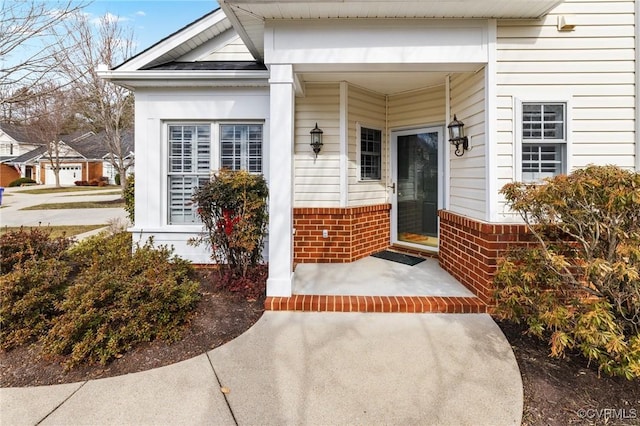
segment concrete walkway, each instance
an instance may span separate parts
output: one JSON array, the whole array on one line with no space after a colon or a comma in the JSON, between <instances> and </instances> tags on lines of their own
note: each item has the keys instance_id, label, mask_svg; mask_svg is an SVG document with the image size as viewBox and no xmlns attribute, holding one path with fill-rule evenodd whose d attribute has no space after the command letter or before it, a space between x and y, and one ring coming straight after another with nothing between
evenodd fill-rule
<instances>
[{"instance_id":1,"label":"concrete walkway","mask_svg":"<svg viewBox=\"0 0 640 426\"><path fill-rule=\"evenodd\" d=\"M32 388L0 388L0 424L5 425L258 425L344 425L362 424L443 425L520 425L523 405L522 384L517 364L509 344L493 320L487 314L392 314L265 312L262 318L242 336L201 356L169 366L136 374L72 384Z\"/></svg>"},{"instance_id":2,"label":"concrete walkway","mask_svg":"<svg viewBox=\"0 0 640 426\"><path fill-rule=\"evenodd\" d=\"M26 207L40 204L80 202L87 201L108 201L120 198L119 194L104 195L119 189L114 187L85 192L65 192L45 194L30 194L23 192L34 189L48 188L45 186L30 186L28 187L5 188L0 213L0 226L41 226L76 225L83 225L106 224L113 220L128 221L126 213L123 208L60 209L52 210L20 210Z\"/></svg>"}]
</instances>

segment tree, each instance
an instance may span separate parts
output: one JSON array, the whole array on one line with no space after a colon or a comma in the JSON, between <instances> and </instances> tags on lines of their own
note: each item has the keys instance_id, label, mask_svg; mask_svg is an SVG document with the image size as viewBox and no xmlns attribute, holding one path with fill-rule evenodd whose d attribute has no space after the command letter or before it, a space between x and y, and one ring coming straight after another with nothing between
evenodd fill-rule
<instances>
[{"instance_id":1,"label":"tree","mask_svg":"<svg viewBox=\"0 0 640 426\"><path fill-rule=\"evenodd\" d=\"M54 173L56 187L61 187L59 175L62 161L72 150L67 144L63 142L61 137L70 133L76 128L73 111L73 100L68 92L52 84L46 84L33 93L35 97L31 99L31 105L29 127L31 132L46 148L45 155L49 162Z\"/></svg>"},{"instance_id":2,"label":"tree","mask_svg":"<svg viewBox=\"0 0 640 426\"><path fill-rule=\"evenodd\" d=\"M112 68L133 55L133 39L132 32L123 27L119 21L110 15L105 15L96 23L89 21L86 15L75 14L73 18L65 21L64 29L59 38L60 47L56 50L56 60L60 70L72 80L71 88L77 100L78 112L87 122L92 130L98 133L104 130L104 142L109 151L109 161L121 176L121 188L125 190L127 170L133 165L133 157L129 156L129 146L124 139L125 131L132 129L134 117L133 106L133 95L129 90L102 79L98 74L98 69L102 64ZM78 48L69 49L70 45Z\"/></svg>"},{"instance_id":3,"label":"tree","mask_svg":"<svg viewBox=\"0 0 640 426\"><path fill-rule=\"evenodd\" d=\"M69 0L61 1L16 0L3 3L0 9L0 110L4 121L14 120L13 113L14 106L30 99L34 96L33 87L40 85L53 78L57 65L54 58L50 53L50 49L57 44L56 36L62 36L61 24L70 16L77 13L85 4Z\"/></svg>"}]
</instances>

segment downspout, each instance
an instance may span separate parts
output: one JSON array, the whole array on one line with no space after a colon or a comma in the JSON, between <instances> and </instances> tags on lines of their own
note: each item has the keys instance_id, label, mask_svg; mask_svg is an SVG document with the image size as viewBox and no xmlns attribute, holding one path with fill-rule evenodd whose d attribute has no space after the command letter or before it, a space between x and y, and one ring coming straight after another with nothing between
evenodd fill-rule
<instances>
[{"instance_id":1,"label":"downspout","mask_svg":"<svg viewBox=\"0 0 640 426\"><path fill-rule=\"evenodd\" d=\"M385 125L384 129L386 142L386 148L385 153L386 157L385 161L386 165L386 183L385 183L387 191L386 192L387 203L392 203L392 198L389 194L389 189L393 184L393 178L391 175L392 166L391 161L391 146L389 123L389 98L388 94L385 94ZM397 191L397 185L393 190L393 191Z\"/></svg>"},{"instance_id":2,"label":"downspout","mask_svg":"<svg viewBox=\"0 0 640 426\"><path fill-rule=\"evenodd\" d=\"M446 127L445 130L445 140L444 159L445 163L444 172L444 194L443 210L450 210L450 194L451 190L450 188L451 184L450 177L450 149L447 140ZM450 73L445 78L445 127L451 122L450 110L451 112L450 87Z\"/></svg>"},{"instance_id":3,"label":"downspout","mask_svg":"<svg viewBox=\"0 0 640 426\"><path fill-rule=\"evenodd\" d=\"M635 41L634 45L635 51L635 130L634 140L635 144L635 171L640 173L640 0L635 0L635 7L634 15L635 19Z\"/></svg>"}]
</instances>

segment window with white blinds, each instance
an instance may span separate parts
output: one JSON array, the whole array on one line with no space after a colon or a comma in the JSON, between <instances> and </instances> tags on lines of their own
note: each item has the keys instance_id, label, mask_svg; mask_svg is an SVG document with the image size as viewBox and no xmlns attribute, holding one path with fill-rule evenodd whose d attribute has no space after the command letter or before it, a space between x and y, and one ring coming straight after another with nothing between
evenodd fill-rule
<instances>
[{"instance_id":1,"label":"window with white blinds","mask_svg":"<svg viewBox=\"0 0 640 426\"><path fill-rule=\"evenodd\" d=\"M200 222L192 202L192 197L195 190L210 179L211 171L223 168L234 170L247 170L253 173L262 173L263 124L221 124L213 123L167 124L169 154L168 177L168 224L191 224ZM213 143L219 143L219 150L212 150ZM212 129L220 130L212 133Z\"/></svg>"},{"instance_id":2,"label":"window with white blinds","mask_svg":"<svg viewBox=\"0 0 640 426\"><path fill-rule=\"evenodd\" d=\"M224 124L220 126L220 136L221 168L232 170L246 170L252 173L262 173L262 155L263 125Z\"/></svg>"},{"instance_id":3,"label":"window with white blinds","mask_svg":"<svg viewBox=\"0 0 640 426\"><path fill-rule=\"evenodd\" d=\"M192 195L199 184L208 181L211 169L211 124L172 124L168 126L169 150L168 184L169 194L169 224L185 224L200 222L193 208Z\"/></svg>"},{"instance_id":4,"label":"window with white blinds","mask_svg":"<svg viewBox=\"0 0 640 426\"><path fill-rule=\"evenodd\" d=\"M566 169L566 103L522 103L522 151L521 160L522 180L526 182L533 182L565 173Z\"/></svg>"}]
</instances>

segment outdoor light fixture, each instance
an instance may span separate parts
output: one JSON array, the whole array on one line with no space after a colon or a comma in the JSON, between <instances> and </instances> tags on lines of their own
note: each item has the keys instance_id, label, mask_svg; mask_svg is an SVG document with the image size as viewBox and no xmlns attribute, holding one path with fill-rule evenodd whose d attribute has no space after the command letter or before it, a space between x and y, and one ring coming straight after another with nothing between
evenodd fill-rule
<instances>
[{"instance_id":1,"label":"outdoor light fixture","mask_svg":"<svg viewBox=\"0 0 640 426\"><path fill-rule=\"evenodd\" d=\"M318 126L316 122L315 128L310 131L311 138L311 142L310 144L317 159L317 156L320 151L323 144L322 139L323 132Z\"/></svg>"},{"instance_id":2,"label":"outdoor light fixture","mask_svg":"<svg viewBox=\"0 0 640 426\"><path fill-rule=\"evenodd\" d=\"M469 149L468 137L464 136L464 123L458 120L454 113L454 118L452 122L447 126L449 130L449 142L455 146L455 156L461 157L464 153L464 151Z\"/></svg>"}]
</instances>

